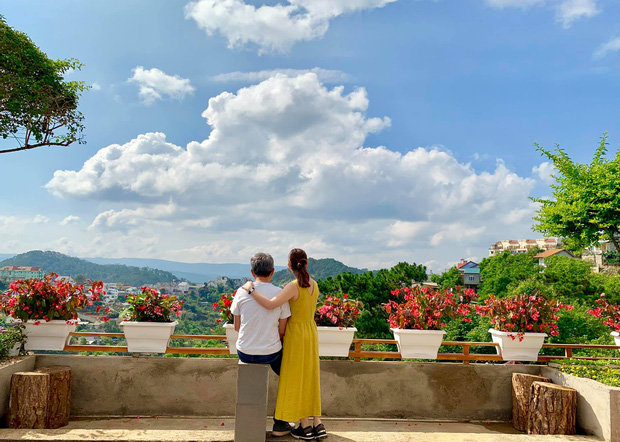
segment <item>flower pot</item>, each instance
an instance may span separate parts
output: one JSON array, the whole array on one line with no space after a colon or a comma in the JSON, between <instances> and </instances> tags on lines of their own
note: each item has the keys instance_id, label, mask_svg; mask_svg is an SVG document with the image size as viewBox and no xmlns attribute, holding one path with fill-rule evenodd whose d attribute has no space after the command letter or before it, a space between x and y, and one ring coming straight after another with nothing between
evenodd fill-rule
<instances>
[{"instance_id":1,"label":"flower pot","mask_svg":"<svg viewBox=\"0 0 620 442\"><path fill-rule=\"evenodd\" d=\"M237 342L239 335L235 329L233 324L226 323L224 326L226 334L226 339L230 355L231 354L237 354L236 342Z\"/></svg>"},{"instance_id":2,"label":"flower pot","mask_svg":"<svg viewBox=\"0 0 620 442\"><path fill-rule=\"evenodd\" d=\"M351 344L353 340L355 331L358 330L354 327L317 326L319 347L319 356L348 357Z\"/></svg>"},{"instance_id":3,"label":"flower pot","mask_svg":"<svg viewBox=\"0 0 620 442\"><path fill-rule=\"evenodd\" d=\"M128 352L133 353L165 353L171 336L178 321L166 322L146 322L124 321L119 324L123 327L125 337L127 342Z\"/></svg>"},{"instance_id":4,"label":"flower pot","mask_svg":"<svg viewBox=\"0 0 620 442\"><path fill-rule=\"evenodd\" d=\"M49 321L39 320L29 320L24 324L25 328L24 333L26 337L25 348L26 351L35 350L51 350L62 351L67 343L69 338L69 334L76 330L77 321L53 320Z\"/></svg>"},{"instance_id":5,"label":"flower pot","mask_svg":"<svg viewBox=\"0 0 620 442\"><path fill-rule=\"evenodd\" d=\"M538 355L541 348L547 335L546 333L522 333L522 340L518 335L520 334L513 332L504 332L493 329L488 329L492 336L493 342L498 343L499 347L497 351L502 357L503 361L527 361L534 362L538 360Z\"/></svg>"},{"instance_id":6,"label":"flower pot","mask_svg":"<svg viewBox=\"0 0 620 442\"><path fill-rule=\"evenodd\" d=\"M620 333L615 331L610 334L614 337L615 343L616 346L620 346Z\"/></svg>"},{"instance_id":7,"label":"flower pot","mask_svg":"<svg viewBox=\"0 0 620 442\"><path fill-rule=\"evenodd\" d=\"M438 350L441 345L442 339L446 332L442 330L422 330L400 329L391 328L395 338L400 352L403 359L437 359Z\"/></svg>"},{"instance_id":8,"label":"flower pot","mask_svg":"<svg viewBox=\"0 0 620 442\"><path fill-rule=\"evenodd\" d=\"M10 350L9 349L8 356L13 357L19 356L19 352L21 347L21 342L17 342Z\"/></svg>"}]
</instances>

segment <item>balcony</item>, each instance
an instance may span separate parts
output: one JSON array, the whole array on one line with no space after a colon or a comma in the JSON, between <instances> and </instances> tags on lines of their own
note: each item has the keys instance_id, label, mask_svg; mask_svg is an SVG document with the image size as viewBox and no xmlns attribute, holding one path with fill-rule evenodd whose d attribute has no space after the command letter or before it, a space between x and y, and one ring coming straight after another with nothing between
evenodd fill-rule
<instances>
[{"instance_id":1,"label":"balcony","mask_svg":"<svg viewBox=\"0 0 620 442\"><path fill-rule=\"evenodd\" d=\"M406 440L410 437L416 440L523 440L531 438L513 430L509 424L512 409L511 375L518 372L550 377L557 383L578 389L578 426L581 432L611 440L620 435L620 388L607 387L594 381L573 377L545 365L518 365L479 363L501 360L496 354L471 354L470 347L497 345L489 343L445 342L445 346L461 348L463 352L439 353L437 362L401 362L399 352L378 352L364 349L365 345L396 342L392 340L356 339L348 360L321 360L321 380L323 413L333 440ZM237 359L224 356L219 358L180 358L141 356L75 355L70 353L83 351L126 352L126 347L66 345L64 354L38 354L24 357L0 370L0 388L4 401L0 415L6 412L9 382L11 373L55 365L71 366L73 375L72 412L74 419L68 427L56 430L0 430L0 440L135 440L139 433L146 440L232 440L236 397ZM227 355L227 348L190 348L168 347L167 353ZM277 377L270 375L269 409L274 410ZM565 350L564 357L570 357L577 345L544 344ZM182 339L224 339L224 335L190 336L176 335ZM563 438L545 437L545 440L598 440L583 435ZM95 335L121 338L122 334L73 333L76 338ZM540 356L540 362L559 358L555 356ZM366 358L398 359L394 361L361 360ZM599 348L617 348L613 346L595 346Z\"/></svg>"}]
</instances>

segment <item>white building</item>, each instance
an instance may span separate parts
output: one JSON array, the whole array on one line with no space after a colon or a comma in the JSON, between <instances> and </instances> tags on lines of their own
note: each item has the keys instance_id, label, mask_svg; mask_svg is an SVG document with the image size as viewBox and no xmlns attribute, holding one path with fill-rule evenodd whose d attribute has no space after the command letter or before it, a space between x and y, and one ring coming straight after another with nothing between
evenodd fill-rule
<instances>
[{"instance_id":1,"label":"white building","mask_svg":"<svg viewBox=\"0 0 620 442\"><path fill-rule=\"evenodd\" d=\"M185 294L189 292L189 290L190 286L188 282L180 282L177 287L180 292Z\"/></svg>"},{"instance_id":2,"label":"white building","mask_svg":"<svg viewBox=\"0 0 620 442\"><path fill-rule=\"evenodd\" d=\"M541 239L530 239L508 240L501 240L493 244L489 250L489 256L491 257L502 253L507 250L514 254L526 253L533 248L539 248L544 251L549 250L556 249L561 245L561 241L556 238L545 238Z\"/></svg>"}]
</instances>

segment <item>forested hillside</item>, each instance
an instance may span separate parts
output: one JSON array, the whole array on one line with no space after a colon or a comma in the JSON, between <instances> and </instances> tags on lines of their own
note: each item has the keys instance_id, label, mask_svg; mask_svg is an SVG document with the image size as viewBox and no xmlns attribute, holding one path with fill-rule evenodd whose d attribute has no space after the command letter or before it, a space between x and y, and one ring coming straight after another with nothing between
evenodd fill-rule
<instances>
[{"instance_id":1,"label":"forested hillside","mask_svg":"<svg viewBox=\"0 0 620 442\"><path fill-rule=\"evenodd\" d=\"M30 251L13 257L0 262L0 267L9 265L16 266L30 266L41 267L46 273L53 272L63 275L75 277L80 274L89 279L107 282L118 282L133 286L138 286L146 284L154 284L160 282L171 282L178 279L172 273L146 267L135 267L115 264L103 265L95 264L85 260L50 251Z\"/></svg>"},{"instance_id":2,"label":"forested hillside","mask_svg":"<svg viewBox=\"0 0 620 442\"><path fill-rule=\"evenodd\" d=\"M331 276L335 276L347 272L354 274L360 274L366 272L367 270L347 266L341 262L331 258L320 259L308 258L308 269L309 272L315 280L325 279ZM281 285L294 279L294 277L288 268L283 270L277 271L272 279L272 283L276 285Z\"/></svg>"}]
</instances>

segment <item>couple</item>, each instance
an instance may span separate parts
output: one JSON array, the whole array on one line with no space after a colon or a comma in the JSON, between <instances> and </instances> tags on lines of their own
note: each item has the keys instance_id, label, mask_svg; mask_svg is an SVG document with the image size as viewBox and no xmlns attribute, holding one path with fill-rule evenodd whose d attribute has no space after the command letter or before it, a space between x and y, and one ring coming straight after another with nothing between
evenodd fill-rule
<instances>
[{"instance_id":1,"label":"couple","mask_svg":"<svg viewBox=\"0 0 620 442\"><path fill-rule=\"evenodd\" d=\"M288 266L297 279L282 289L270 284L274 271L274 259L267 253L256 253L251 259L251 268L255 281L244 284L237 292L231 307L235 328L239 333L237 344L238 357L242 362L268 364L280 376L272 434L278 437L290 433L297 439L308 440L327 438L327 433L321 421L320 376L317 329L314 318L319 291L317 283L311 278L307 270L308 262L306 253L300 249L293 249L289 254ZM296 422L300 424L292 429L288 422ZM313 425L310 424L309 417L313 417Z\"/></svg>"}]
</instances>

